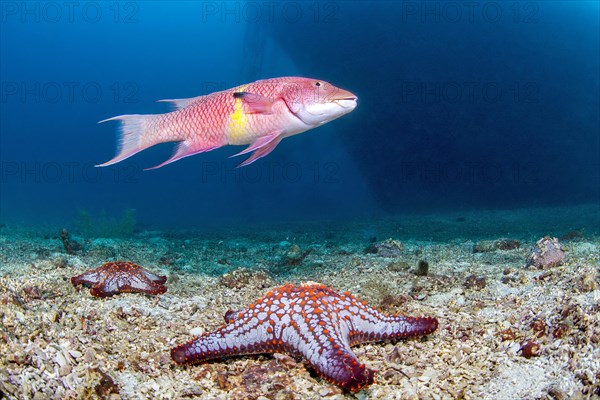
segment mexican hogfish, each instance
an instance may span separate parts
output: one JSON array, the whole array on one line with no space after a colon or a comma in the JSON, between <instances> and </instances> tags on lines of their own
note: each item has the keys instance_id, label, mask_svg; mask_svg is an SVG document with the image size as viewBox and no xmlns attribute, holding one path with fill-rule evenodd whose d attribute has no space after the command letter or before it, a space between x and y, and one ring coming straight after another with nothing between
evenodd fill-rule
<instances>
[{"instance_id":1,"label":"mexican hogfish","mask_svg":"<svg viewBox=\"0 0 600 400\"><path fill-rule=\"evenodd\" d=\"M185 99L158 100L172 103L176 110L165 114L131 115L121 115L101 121L121 121L117 155L113 159L97 166L108 166L124 160L145 149L160 143L178 142L175 152L168 160L150 169L154 169L195 154L210 151L226 145L250 145L234 156L252 153L240 166L245 166L269 154L284 138L304 132L322 125L352 111L357 106L357 96L321 80L298 77L284 77L263 80L203 96Z\"/></svg>"}]
</instances>

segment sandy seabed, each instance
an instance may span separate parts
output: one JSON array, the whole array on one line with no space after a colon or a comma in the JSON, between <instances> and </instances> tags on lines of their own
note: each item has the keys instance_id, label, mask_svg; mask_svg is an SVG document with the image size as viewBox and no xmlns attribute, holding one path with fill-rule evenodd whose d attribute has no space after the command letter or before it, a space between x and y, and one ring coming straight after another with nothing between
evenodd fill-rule
<instances>
[{"instance_id":1,"label":"sandy seabed","mask_svg":"<svg viewBox=\"0 0 600 400\"><path fill-rule=\"evenodd\" d=\"M588 208L467 213L448 215L400 217L332 224L324 222L230 230L209 233L143 231L124 239L72 237L84 245L83 251L68 255L57 235L58 230L5 225L0 230L0 397L23 399L340 399L347 398L370 399L535 399L600 398L600 239L599 206ZM281 283L316 281L353 294L388 313L435 316L440 322L438 330L427 338L361 345L353 348L359 359L376 372L376 383L358 393L346 393L316 376L307 365L283 354L229 358L192 366L176 366L171 360L168 350L202 332L220 327L227 309L239 310ZM130 260L167 277L168 292L157 297L127 293L103 299L92 297L87 289L74 289L68 278L115 259ZM545 235L560 236L566 255L563 265L542 269L525 266L536 240ZM517 248L504 249L503 238L520 241ZM419 275L419 260L429 263L427 275Z\"/></svg>"}]
</instances>

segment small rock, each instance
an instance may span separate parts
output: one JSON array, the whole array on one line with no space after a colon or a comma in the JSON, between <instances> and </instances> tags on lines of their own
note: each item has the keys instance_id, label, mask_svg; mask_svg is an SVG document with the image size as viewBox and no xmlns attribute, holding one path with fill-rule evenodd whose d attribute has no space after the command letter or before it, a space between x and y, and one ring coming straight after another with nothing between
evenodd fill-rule
<instances>
[{"instance_id":1,"label":"small rock","mask_svg":"<svg viewBox=\"0 0 600 400\"><path fill-rule=\"evenodd\" d=\"M231 384L228 379L228 375L227 372L223 371L218 371L216 376L212 379L216 382L218 387L222 390L228 390L231 388Z\"/></svg>"},{"instance_id":2,"label":"small rock","mask_svg":"<svg viewBox=\"0 0 600 400\"><path fill-rule=\"evenodd\" d=\"M189 389L182 393L182 397L187 398L187 397L194 398L200 396L204 394L204 392L201 388L197 387L199 388L193 388Z\"/></svg>"},{"instance_id":3,"label":"small rock","mask_svg":"<svg viewBox=\"0 0 600 400\"><path fill-rule=\"evenodd\" d=\"M560 339L564 337L569 334L570 329L568 325L564 324L559 324L559 325L555 327L552 331L552 337L555 339Z\"/></svg>"},{"instance_id":4,"label":"small rock","mask_svg":"<svg viewBox=\"0 0 600 400\"><path fill-rule=\"evenodd\" d=\"M180 278L180 275L176 273L170 272L169 272L167 276L168 276L168 282L170 282L170 284L175 284L173 283L179 282Z\"/></svg>"},{"instance_id":5,"label":"small rock","mask_svg":"<svg viewBox=\"0 0 600 400\"><path fill-rule=\"evenodd\" d=\"M52 260L52 264L57 268L65 268L69 266L67 259L63 257L57 257Z\"/></svg>"},{"instance_id":6,"label":"small rock","mask_svg":"<svg viewBox=\"0 0 600 400\"><path fill-rule=\"evenodd\" d=\"M164 266L174 266L175 264L175 260L171 257L164 255L166 256L161 256L158 261L158 264Z\"/></svg>"},{"instance_id":7,"label":"small rock","mask_svg":"<svg viewBox=\"0 0 600 400\"><path fill-rule=\"evenodd\" d=\"M365 250L365 254L376 254L379 256L388 258L399 257L404 249L404 245L400 242L396 240L390 238L380 243L372 244L368 246Z\"/></svg>"},{"instance_id":8,"label":"small rock","mask_svg":"<svg viewBox=\"0 0 600 400\"><path fill-rule=\"evenodd\" d=\"M364 251L365 254L377 254L378 249L377 248L374 244L370 244Z\"/></svg>"},{"instance_id":9,"label":"small rock","mask_svg":"<svg viewBox=\"0 0 600 400\"><path fill-rule=\"evenodd\" d=\"M73 368L69 365L63 365L65 366L61 366L59 370L59 376L63 377L71 373L72 369Z\"/></svg>"},{"instance_id":10,"label":"small rock","mask_svg":"<svg viewBox=\"0 0 600 400\"><path fill-rule=\"evenodd\" d=\"M84 248L81 244L70 238L70 235L68 231L64 228L63 228L60 233L60 237L64 247L67 254L74 254L82 250Z\"/></svg>"},{"instance_id":11,"label":"small rock","mask_svg":"<svg viewBox=\"0 0 600 400\"><path fill-rule=\"evenodd\" d=\"M491 240L487 240L481 241L475 244L473 248L473 252L476 253L491 252L499 250L507 251L517 249L520 247L520 241L512 239L502 238L503 239Z\"/></svg>"},{"instance_id":12,"label":"small rock","mask_svg":"<svg viewBox=\"0 0 600 400\"><path fill-rule=\"evenodd\" d=\"M516 336L515 335L514 331L510 328L506 328L498 333L502 341L514 341Z\"/></svg>"},{"instance_id":13,"label":"small rock","mask_svg":"<svg viewBox=\"0 0 600 400\"><path fill-rule=\"evenodd\" d=\"M595 255L600 253L598 247L591 243L587 242L581 242L573 245L573 250L577 253L578 253L582 255Z\"/></svg>"},{"instance_id":14,"label":"small rock","mask_svg":"<svg viewBox=\"0 0 600 400\"><path fill-rule=\"evenodd\" d=\"M388 264L388 269L393 272L401 272L408 271L410 268L410 264L404 261L395 261Z\"/></svg>"},{"instance_id":15,"label":"small rock","mask_svg":"<svg viewBox=\"0 0 600 400\"><path fill-rule=\"evenodd\" d=\"M19 364L17 365L22 365L26 363L27 361L27 355L19 349L18 351L11 353L6 356L6 360L9 362Z\"/></svg>"},{"instance_id":16,"label":"small rock","mask_svg":"<svg viewBox=\"0 0 600 400\"><path fill-rule=\"evenodd\" d=\"M523 343L520 350L522 355L526 358L536 357L540 355L541 353L541 346L537 343L533 341L529 340Z\"/></svg>"},{"instance_id":17,"label":"small rock","mask_svg":"<svg viewBox=\"0 0 600 400\"><path fill-rule=\"evenodd\" d=\"M583 268L580 273L581 275L580 279L576 286L580 291L585 292L590 292L596 290L598 286L596 282L598 281L598 273L596 268Z\"/></svg>"},{"instance_id":18,"label":"small rock","mask_svg":"<svg viewBox=\"0 0 600 400\"><path fill-rule=\"evenodd\" d=\"M418 377L419 380L423 382L428 382L436 380L440 373L441 372L436 371L432 369L428 369L424 371L422 375Z\"/></svg>"},{"instance_id":19,"label":"small rock","mask_svg":"<svg viewBox=\"0 0 600 400\"><path fill-rule=\"evenodd\" d=\"M567 241L580 240L584 238L584 236L582 232L575 230L566 233L561 236L560 235L559 241Z\"/></svg>"},{"instance_id":20,"label":"small rock","mask_svg":"<svg viewBox=\"0 0 600 400\"><path fill-rule=\"evenodd\" d=\"M62 353L61 352L57 352L56 356L54 357L54 361L58 364L60 368L65 367L68 363L66 359Z\"/></svg>"},{"instance_id":21,"label":"small rock","mask_svg":"<svg viewBox=\"0 0 600 400\"><path fill-rule=\"evenodd\" d=\"M247 286L252 286L260 288L264 288L273 284L272 280L266 272L262 271L251 270L244 268L239 268L223 275L219 279L219 284L231 289L240 289Z\"/></svg>"},{"instance_id":22,"label":"small rock","mask_svg":"<svg viewBox=\"0 0 600 400\"><path fill-rule=\"evenodd\" d=\"M39 287L34 285L27 284L22 288L24 295L24 297L28 300L37 300L42 298L42 293Z\"/></svg>"},{"instance_id":23,"label":"small rock","mask_svg":"<svg viewBox=\"0 0 600 400\"><path fill-rule=\"evenodd\" d=\"M202 327L196 327L191 329L190 328L189 333L190 335L195 337L198 336L203 335L201 334L205 331L204 330Z\"/></svg>"},{"instance_id":24,"label":"small rock","mask_svg":"<svg viewBox=\"0 0 600 400\"><path fill-rule=\"evenodd\" d=\"M416 270L414 272L415 275L420 276L427 276L428 274L429 269L429 265L427 261L423 260L419 260Z\"/></svg>"},{"instance_id":25,"label":"small rock","mask_svg":"<svg viewBox=\"0 0 600 400\"><path fill-rule=\"evenodd\" d=\"M92 371L100 375L100 380L98 384L94 388L97 395L101 398L106 398L113 394L119 394L119 389L110 375L104 372L98 368L93 368Z\"/></svg>"},{"instance_id":26,"label":"small rock","mask_svg":"<svg viewBox=\"0 0 600 400\"><path fill-rule=\"evenodd\" d=\"M546 335L547 327L546 322L542 319L535 319L530 325L531 328L537 338L541 338Z\"/></svg>"},{"instance_id":27,"label":"small rock","mask_svg":"<svg viewBox=\"0 0 600 400\"><path fill-rule=\"evenodd\" d=\"M87 348L84 354L84 362L89 363L90 363L96 360L96 354L94 349L92 348Z\"/></svg>"},{"instance_id":28,"label":"small rock","mask_svg":"<svg viewBox=\"0 0 600 400\"><path fill-rule=\"evenodd\" d=\"M538 241L527 261L526 266L541 269L553 268L559 266L564 262L565 254L557 238L544 237Z\"/></svg>"},{"instance_id":29,"label":"small rock","mask_svg":"<svg viewBox=\"0 0 600 400\"><path fill-rule=\"evenodd\" d=\"M286 251L285 256L289 261L295 261L299 259L300 258L302 254L300 246L296 244L294 244Z\"/></svg>"},{"instance_id":30,"label":"small rock","mask_svg":"<svg viewBox=\"0 0 600 400\"><path fill-rule=\"evenodd\" d=\"M289 265L299 265L314 249L310 248L304 251L303 252L300 246L296 244L292 244L290 248L286 251L282 260L284 264Z\"/></svg>"},{"instance_id":31,"label":"small rock","mask_svg":"<svg viewBox=\"0 0 600 400\"><path fill-rule=\"evenodd\" d=\"M551 399L558 400L565 400L569 398L568 394L557 386L552 386L547 389L548 395L549 395Z\"/></svg>"},{"instance_id":32,"label":"small rock","mask_svg":"<svg viewBox=\"0 0 600 400\"><path fill-rule=\"evenodd\" d=\"M486 287L486 281L485 277L478 277L472 274L468 276L467 275L466 281L465 279L464 286L468 289L481 290Z\"/></svg>"},{"instance_id":33,"label":"small rock","mask_svg":"<svg viewBox=\"0 0 600 400\"><path fill-rule=\"evenodd\" d=\"M394 296L390 294L386 294L382 299L380 303L380 308L383 310L389 310L392 308L399 307L403 305L410 300L410 297L406 296Z\"/></svg>"}]
</instances>

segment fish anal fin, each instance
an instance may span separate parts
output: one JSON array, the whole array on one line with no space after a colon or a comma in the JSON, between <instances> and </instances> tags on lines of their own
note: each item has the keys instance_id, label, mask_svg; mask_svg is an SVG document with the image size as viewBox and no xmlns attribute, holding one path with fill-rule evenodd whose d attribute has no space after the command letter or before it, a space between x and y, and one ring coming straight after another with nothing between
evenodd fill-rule
<instances>
[{"instance_id":1,"label":"fish anal fin","mask_svg":"<svg viewBox=\"0 0 600 400\"><path fill-rule=\"evenodd\" d=\"M242 155L251 152L268 145L268 144L277 139L277 137L281 135L282 131L278 130L267 135L259 137L244 150L229 157L231 158Z\"/></svg>"},{"instance_id":2,"label":"fish anal fin","mask_svg":"<svg viewBox=\"0 0 600 400\"><path fill-rule=\"evenodd\" d=\"M277 137L265 145L255 150L249 158L237 166L238 168L241 167L246 166L267 155L272 152L282 139L281 135Z\"/></svg>"},{"instance_id":3,"label":"fish anal fin","mask_svg":"<svg viewBox=\"0 0 600 400\"><path fill-rule=\"evenodd\" d=\"M240 99L244 106L244 112L247 114L272 114L272 107L274 103L274 100L263 96L247 92L234 92L233 95L235 99Z\"/></svg>"},{"instance_id":4,"label":"fish anal fin","mask_svg":"<svg viewBox=\"0 0 600 400\"><path fill-rule=\"evenodd\" d=\"M169 159L159 165L152 167L144 169L149 170L157 169L186 157L188 157L196 154L210 151L222 147L219 145L214 146L202 147L194 146L194 144L187 141L181 141L177 146L175 152Z\"/></svg>"}]
</instances>

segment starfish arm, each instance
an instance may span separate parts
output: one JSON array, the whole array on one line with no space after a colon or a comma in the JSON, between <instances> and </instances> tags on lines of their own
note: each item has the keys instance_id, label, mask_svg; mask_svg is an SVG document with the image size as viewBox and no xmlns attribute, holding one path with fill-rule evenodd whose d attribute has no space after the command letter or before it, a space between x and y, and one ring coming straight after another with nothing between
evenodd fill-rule
<instances>
[{"instance_id":1,"label":"starfish arm","mask_svg":"<svg viewBox=\"0 0 600 400\"><path fill-rule=\"evenodd\" d=\"M429 334L436 330L438 325L437 319L429 317L409 317L397 315L387 315L368 305L365 301L361 301L347 292L340 295L336 305L340 318L348 323L348 335L350 346L362 343L378 341L389 339L397 339L425 335Z\"/></svg>"},{"instance_id":2,"label":"starfish arm","mask_svg":"<svg viewBox=\"0 0 600 400\"><path fill-rule=\"evenodd\" d=\"M102 273L95 270L91 270L83 273L77 276L71 277L71 282L74 286L81 285L92 286L97 284L103 280Z\"/></svg>"},{"instance_id":3,"label":"starfish arm","mask_svg":"<svg viewBox=\"0 0 600 400\"><path fill-rule=\"evenodd\" d=\"M361 364L349 347L343 347L337 350L331 349L324 350L316 357L311 357L309 361L311 365L322 378L349 391L356 392L373 383L374 372L365 366L365 364Z\"/></svg>"},{"instance_id":4,"label":"starfish arm","mask_svg":"<svg viewBox=\"0 0 600 400\"><path fill-rule=\"evenodd\" d=\"M166 292L166 286L156 283L152 280L147 278L145 271L142 270L130 273L126 273L118 274L106 280L105 290L113 292L141 292L151 294L160 294Z\"/></svg>"},{"instance_id":5,"label":"starfish arm","mask_svg":"<svg viewBox=\"0 0 600 400\"><path fill-rule=\"evenodd\" d=\"M115 294L119 293L119 288L115 287L112 287L112 289L107 289L107 285L106 284L101 282L91 288L90 293L95 297L100 297L102 298L111 296Z\"/></svg>"},{"instance_id":6,"label":"starfish arm","mask_svg":"<svg viewBox=\"0 0 600 400\"><path fill-rule=\"evenodd\" d=\"M142 270L142 274L143 273L145 278L151 281L156 284L160 285L164 284L167 280L167 277L158 275L146 270Z\"/></svg>"},{"instance_id":7,"label":"starfish arm","mask_svg":"<svg viewBox=\"0 0 600 400\"><path fill-rule=\"evenodd\" d=\"M428 317L411 317L396 315L389 316L381 314L376 310L371 308L367 312L352 316L350 319L351 323L351 330L349 335L351 345L369 342L379 341L389 339L399 339L426 335L435 331L438 326L438 322L436 318Z\"/></svg>"},{"instance_id":8,"label":"starfish arm","mask_svg":"<svg viewBox=\"0 0 600 400\"><path fill-rule=\"evenodd\" d=\"M347 330L342 324L338 327L331 325L317 325L309 331L300 325L300 330L294 329L287 335L286 342L292 344L301 356L307 360L312 367L322 378L347 390L355 392L373 383L373 371L360 363L352 351L347 336Z\"/></svg>"},{"instance_id":9,"label":"starfish arm","mask_svg":"<svg viewBox=\"0 0 600 400\"><path fill-rule=\"evenodd\" d=\"M241 321L226 325L214 332L206 333L172 349L171 356L174 361L179 364L192 364L216 358L220 358L228 356L278 352L279 351L284 351L282 342L269 332L259 323L243 325L245 321Z\"/></svg>"}]
</instances>

